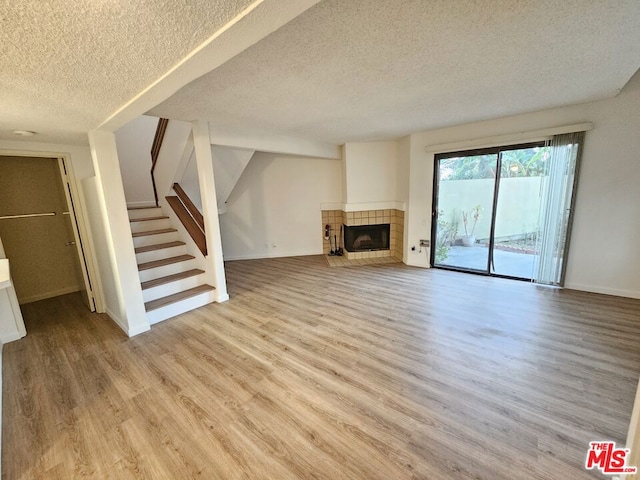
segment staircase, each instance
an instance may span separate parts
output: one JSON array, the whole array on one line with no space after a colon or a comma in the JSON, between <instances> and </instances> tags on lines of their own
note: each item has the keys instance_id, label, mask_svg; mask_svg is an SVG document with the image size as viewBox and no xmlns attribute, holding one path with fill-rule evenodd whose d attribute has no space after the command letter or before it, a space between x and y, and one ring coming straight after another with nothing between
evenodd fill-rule
<instances>
[{"instance_id":1,"label":"staircase","mask_svg":"<svg viewBox=\"0 0 640 480\"><path fill-rule=\"evenodd\" d=\"M164 214L160 207L151 207L145 208L135 207L128 210L147 318L150 325L210 303L214 301L214 287L205 283L203 270L199 269L196 258L188 253L185 242L180 239L178 232L171 224L170 218Z\"/></svg>"}]
</instances>

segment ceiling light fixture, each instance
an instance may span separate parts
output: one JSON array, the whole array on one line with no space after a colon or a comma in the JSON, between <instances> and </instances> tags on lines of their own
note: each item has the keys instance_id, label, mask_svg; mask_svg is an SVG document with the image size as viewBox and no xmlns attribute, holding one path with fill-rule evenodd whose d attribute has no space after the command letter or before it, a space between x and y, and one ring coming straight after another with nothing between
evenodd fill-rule
<instances>
[{"instance_id":1,"label":"ceiling light fixture","mask_svg":"<svg viewBox=\"0 0 640 480\"><path fill-rule=\"evenodd\" d=\"M26 136L28 137L36 135L36 132L32 131L22 130L15 130L14 129L13 134L20 136Z\"/></svg>"}]
</instances>

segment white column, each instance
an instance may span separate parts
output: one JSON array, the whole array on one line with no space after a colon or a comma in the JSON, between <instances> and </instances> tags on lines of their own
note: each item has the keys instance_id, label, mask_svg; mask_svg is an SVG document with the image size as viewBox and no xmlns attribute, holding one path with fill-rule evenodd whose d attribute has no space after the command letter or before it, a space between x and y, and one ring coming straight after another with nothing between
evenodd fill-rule
<instances>
[{"instance_id":1,"label":"white column","mask_svg":"<svg viewBox=\"0 0 640 480\"><path fill-rule=\"evenodd\" d=\"M110 263L114 279L104 279L113 282L115 295L105 299L107 313L130 337L151 329L146 315L129 221L114 133L102 130L89 131L89 140L97 184L97 196L102 217Z\"/></svg>"},{"instance_id":2,"label":"white column","mask_svg":"<svg viewBox=\"0 0 640 480\"><path fill-rule=\"evenodd\" d=\"M430 268L430 248L419 248L419 239L431 239L432 198L434 163L434 154L424 152L424 146L416 142L412 136L410 140L409 175L409 187L405 213L404 248L404 261L407 265ZM410 249L416 247L414 251Z\"/></svg>"},{"instance_id":3,"label":"white column","mask_svg":"<svg viewBox=\"0 0 640 480\"><path fill-rule=\"evenodd\" d=\"M207 280L216 288L216 302L222 302L228 300L229 296L227 291L222 249L216 192L208 122L204 121L194 121L193 126L193 136L194 148L199 180L207 246L206 269Z\"/></svg>"}]
</instances>

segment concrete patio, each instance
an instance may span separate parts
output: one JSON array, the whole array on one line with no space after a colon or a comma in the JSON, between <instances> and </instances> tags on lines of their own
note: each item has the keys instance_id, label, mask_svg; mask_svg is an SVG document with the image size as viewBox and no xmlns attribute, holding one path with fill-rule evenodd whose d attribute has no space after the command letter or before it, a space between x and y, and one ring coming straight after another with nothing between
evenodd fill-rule
<instances>
[{"instance_id":1,"label":"concrete patio","mask_svg":"<svg viewBox=\"0 0 640 480\"><path fill-rule=\"evenodd\" d=\"M492 273L522 278L531 279L533 275L534 264L536 255L525 253L520 253L495 249L494 252L494 262ZM472 247L454 246L450 247L447 258L443 261L438 263L439 265L470 269L475 270L486 271L489 251L487 247L482 245L477 245Z\"/></svg>"}]
</instances>

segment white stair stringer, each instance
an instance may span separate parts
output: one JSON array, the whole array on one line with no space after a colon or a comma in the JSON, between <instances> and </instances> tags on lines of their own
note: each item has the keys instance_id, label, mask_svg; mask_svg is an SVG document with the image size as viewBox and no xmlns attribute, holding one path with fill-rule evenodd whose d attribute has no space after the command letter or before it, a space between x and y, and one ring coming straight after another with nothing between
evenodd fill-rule
<instances>
[{"instance_id":1,"label":"white stair stringer","mask_svg":"<svg viewBox=\"0 0 640 480\"><path fill-rule=\"evenodd\" d=\"M216 301L215 288L207 284L205 272L201 269L200 260L192 255L192 249L186 242L192 243L191 238L180 238L185 236L185 230L176 218L172 211L165 213L161 207L129 209L129 215L139 272L147 318L150 325Z\"/></svg>"}]
</instances>

